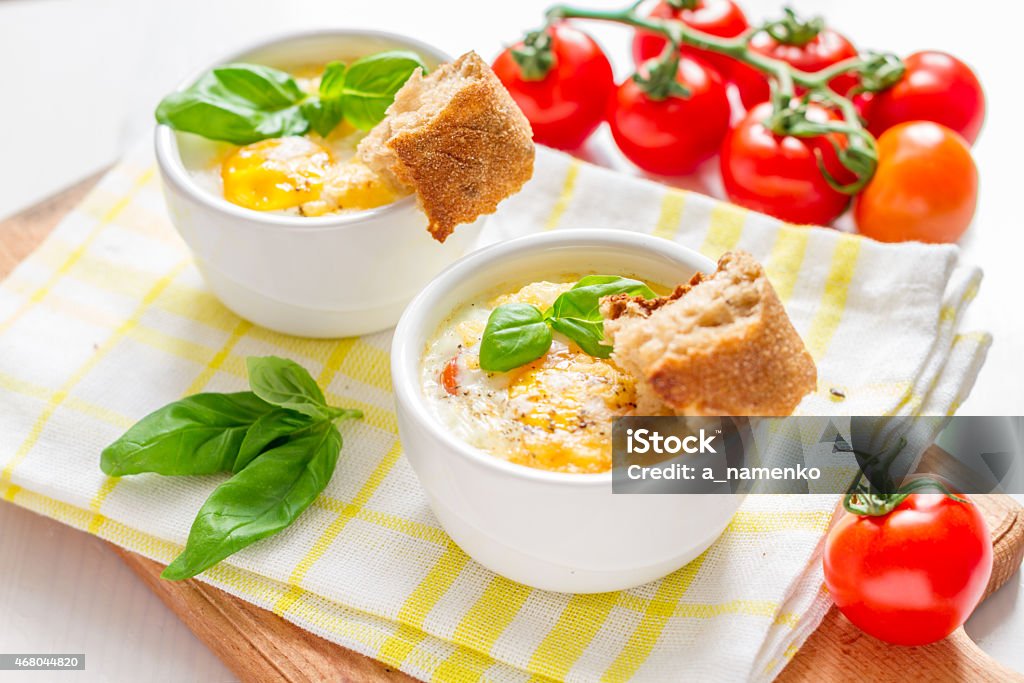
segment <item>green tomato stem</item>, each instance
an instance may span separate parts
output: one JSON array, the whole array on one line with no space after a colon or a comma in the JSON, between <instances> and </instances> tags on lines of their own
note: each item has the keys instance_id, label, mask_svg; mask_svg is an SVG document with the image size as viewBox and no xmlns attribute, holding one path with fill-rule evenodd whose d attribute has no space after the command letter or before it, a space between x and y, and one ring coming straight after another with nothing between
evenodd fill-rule
<instances>
[{"instance_id":1,"label":"green tomato stem","mask_svg":"<svg viewBox=\"0 0 1024 683\"><path fill-rule=\"evenodd\" d=\"M787 7L784 11L784 15L782 19L766 23L762 29L778 43L785 45L801 47L806 45L816 38L824 29L824 20L818 16L805 20L799 19L793 10Z\"/></svg>"}]
</instances>

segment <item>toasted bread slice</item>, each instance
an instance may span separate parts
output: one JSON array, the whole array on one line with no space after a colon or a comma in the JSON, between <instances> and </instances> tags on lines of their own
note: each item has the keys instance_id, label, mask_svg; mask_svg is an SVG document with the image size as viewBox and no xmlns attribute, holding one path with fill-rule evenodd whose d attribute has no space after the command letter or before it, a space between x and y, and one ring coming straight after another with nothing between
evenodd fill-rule
<instances>
[{"instance_id":1,"label":"toasted bread slice","mask_svg":"<svg viewBox=\"0 0 1024 683\"><path fill-rule=\"evenodd\" d=\"M416 70L398 92L384 119L360 143L358 153L364 163L398 187L414 190L429 221L428 230L435 239L443 243L457 225L474 221L481 215L494 212L499 202L518 191L532 175L535 151L529 122L490 68L476 53L470 51L451 64L444 64L427 76Z\"/></svg>"},{"instance_id":2,"label":"toasted bread slice","mask_svg":"<svg viewBox=\"0 0 1024 683\"><path fill-rule=\"evenodd\" d=\"M680 415L784 416L791 414L803 397L816 388L817 374L815 364L789 319L775 291L757 260L745 252L728 252L720 259L717 270L710 276L699 274L667 297L651 301L625 295L611 296L602 301L605 333L614 349L612 359L641 382L641 404L651 405L656 399Z\"/></svg>"}]
</instances>

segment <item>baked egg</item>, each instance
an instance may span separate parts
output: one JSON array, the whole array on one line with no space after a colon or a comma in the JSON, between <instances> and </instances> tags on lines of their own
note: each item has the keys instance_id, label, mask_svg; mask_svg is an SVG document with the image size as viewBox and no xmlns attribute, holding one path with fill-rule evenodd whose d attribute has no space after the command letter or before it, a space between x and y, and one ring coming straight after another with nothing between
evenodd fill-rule
<instances>
[{"instance_id":1,"label":"baked egg","mask_svg":"<svg viewBox=\"0 0 1024 683\"><path fill-rule=\"evenodd\" d=\"M578 473L598 473L610 470L612 419L636 413L637 389L635 380L610 359L591 357L570 340L555 331L550 349L538 360L505 373L489 373L479 368L479 347L488 316L495 307L511 302L528 303L546 311L560 294L572 288L575 280L564 282L534 282L511 294L463 306L441 325L424 356L422 379L426 395L444 424L467 443L512 462L545 470Z\"/></svg>"}]
</instances>

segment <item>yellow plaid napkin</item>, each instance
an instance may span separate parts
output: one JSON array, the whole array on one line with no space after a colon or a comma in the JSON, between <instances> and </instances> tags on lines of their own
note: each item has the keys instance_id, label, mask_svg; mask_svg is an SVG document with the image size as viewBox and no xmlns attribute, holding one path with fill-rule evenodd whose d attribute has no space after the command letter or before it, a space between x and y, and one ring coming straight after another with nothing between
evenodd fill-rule
<instances>
[{"instance_id":1,"label":"yellow plaid napkin","mask_svg":"<svg viewBox=\"0 0 1024 683\"><path fill-rule=\"evenodd\" d=\"M165 563L180 551L195 512L220 478L139 476L117 480L104 477L97 466L101 449L146 412L190 392L237 390L245 386L245 356L278 353L309 367L334 404L363 408L366 420L344 425L345 444L335 477L326 491L291 529L242 551L203 575L203 580L283 616L304 628L426 680L769 680L779 672L827 610L817 552L835 501L834 496L750 496L720 540L692 564L660 581L619 593L577 596L536 591L496 576L467 558L438 527L398 443L388 369L389 333L336 341L306 341L268 332L232 315L208 293L165 215L148 148L140 148L119 165L0 288L0 496ZM829 230L797 228L703 197L609 172L541 149L535 179L489 222L485 242L554 228L607 227L650 232L697 248L712 257L737 246L760 257L820 367L820 390L800 407L804 414L952 413L970 390L990 340L987 334L959 332L961 314L978 287L980 271L959 264L955 247L883 246ZM847 396L838 403L833 387Z\"/></svg>"}]
</instances>

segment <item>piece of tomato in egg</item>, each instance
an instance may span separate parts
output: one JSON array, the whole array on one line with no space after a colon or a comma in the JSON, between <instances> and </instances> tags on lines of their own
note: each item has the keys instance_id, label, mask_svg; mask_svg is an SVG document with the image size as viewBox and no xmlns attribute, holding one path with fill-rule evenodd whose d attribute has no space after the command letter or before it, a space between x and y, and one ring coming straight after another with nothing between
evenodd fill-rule
<instances>
[{"instance_id":1,"label":"piece of tomato in egg","mask_svg":"<svg viewBox=\"0 0 1024 683\"><path fill-rule=\"evenodd\" d=\"M293 208L317 199L320 195L326 170L331 161L329 150L306 138L293 136L265 140L241 147L224 159L221 168L224 196L228 201L247 208L263 211L272 211Z\"/></svg>"},{"instance_id":2,"label":"piece of tomato in egg","mask_svg":"<svg viewBox=\"0 0 1024 683\"><path fill-rule=\"evenodd\" d=\"M450 395L457 395L459 392L459 368L458 363L459 357L456 353L445 365L441 373L440 378L441 383L446 392Z\"/></svg>"}]
</instances>

